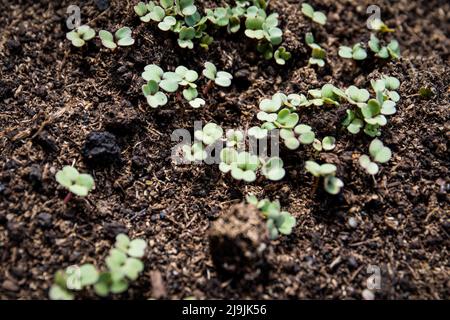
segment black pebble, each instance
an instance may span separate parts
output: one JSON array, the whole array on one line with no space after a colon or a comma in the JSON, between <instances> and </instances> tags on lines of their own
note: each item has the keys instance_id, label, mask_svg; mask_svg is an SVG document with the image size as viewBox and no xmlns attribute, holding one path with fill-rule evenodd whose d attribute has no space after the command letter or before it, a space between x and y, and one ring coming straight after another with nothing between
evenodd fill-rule
<instances>
[{"instance_id":1,"label":"black pebble","mask_svg":"<svg viewBox=\"0 0 450 320\"><path fill-rule=\"evenodd\" d=\"M48 213L42 212L37 215L37 219L38 223L41 227L46 228L50 227L52 224L52 215Z\"/></svg>"},{"instance_id":2,"label":"black pebble","mask_svg":"<svg viewBox=\"0 0 450 320\"><path fill-rule=\"evenodd\" d=\"M95 4L97 5L98 9L102 11L106 10L109 6L109 1L107 0L95 0Z\"/></svg>"}]
</instances>

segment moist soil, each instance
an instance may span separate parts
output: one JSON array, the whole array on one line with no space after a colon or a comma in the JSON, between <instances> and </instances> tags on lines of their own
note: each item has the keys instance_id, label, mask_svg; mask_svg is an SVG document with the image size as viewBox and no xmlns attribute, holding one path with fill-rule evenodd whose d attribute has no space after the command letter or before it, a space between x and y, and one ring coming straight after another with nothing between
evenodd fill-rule
<instances>
[{"instance_id":1,"label":"moist soil","mask_svg":"<svg viewBox=\"0 0 450 320\"><path fill-rule=\"evenodd\" d=\"M118 299L182 298L211 299L253 298L258 299L361 299L369 276L368 265L378 266L381 271L381 289L373 291L376 299L450 299L449 260L449 106L450 97L449 36L450 4L446 0L401 1L308 1L317 9L327 13L328 21L323 27L308 20L301 14L298 1L272 0L268 9L279 13L285 46L294 56L284 67L263 59L255 52L255 45L240 32L232 36L218 30L214 34L215 41L207 52L199 47L190 52L179 48L174 35L159 31L155 26L141 23L133 11L134 0L101 1L107 8L102 12L94 1L79 1L83 22L96 29L114 30L123 26L131 26L136 42L134 46L113 51L102 48L98 39L78 50L66 40L66 9L73 1L48 1L2 0L0 6L0 254L0 299L46 299L56 271L71 265L91 262L101 268L118 232L145 239L149 244L144 260L145 271L126 293L112 297ZM309 123L321 136L332 135L338 139L334 151L314 155L308 147L294 151L281 150L287 173L281 182L272 182L260 179L251 184L238 183L211 165L173 165L171 158L171 132L180 128L193 130L194 121L215 122L226 128L246 128L260 123L256 118L259 100L278 92L299 93L331 83L339 87L357 86L368 88L371 80L383 74L394 76L401 80L399 109L383 129L381 140L393 150L393 157L374 178L364 173L358 165L358 156L366 152L370 137L350 134L341 126L346 106L308 108L300 112L301 123ZM270 269L262 281L241 282L222 275L213 263L208 236L212 225L251 192L261 198L277 199L298 221L293 233L270 242L269 254L265 259ZM231 88L209 90L205 108L194 109L174 96L164 108L150 109L141 93L142 72L145 65L154 63L166 70L181 65L200 71L206 60L235 75ZM366 7L378 4L385 23L396 30L394 35L401 45L402 57L395 61L383 61L372 58L356 63L337 56L338 47L368 40L370 32L366 27ZM321 192L311 195L315 182L303 169L305 161L313 158L336 164L345 186L340 195L331 197ZM96 188L87 198L74 198L66 205L62 202L67 193L55 182L54 174L65 165L72 165L95 176ZM319 69L307 66L310 52L304 41L304 34L312 30L318 43L327 50L326 67ZM426 100L417 94L422 87L430 88L434 94ZM199 7L212 7L226 2L198 1ZM97 298L91 291L78 294L78 298Z\"/></svg>"}]
</instances>

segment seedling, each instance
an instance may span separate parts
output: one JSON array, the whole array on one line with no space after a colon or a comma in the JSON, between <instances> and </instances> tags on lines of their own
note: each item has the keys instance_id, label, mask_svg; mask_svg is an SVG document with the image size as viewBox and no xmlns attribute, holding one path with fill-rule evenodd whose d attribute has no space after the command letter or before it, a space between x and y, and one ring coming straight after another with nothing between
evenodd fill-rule
<instances>
[{"instance_id":1,"label":"seedling","mask_svg":"<svg viewBox=\"0 0 450 320\"><path fill-rule=\"evenodd\" d=\"M367 101L370 97L370 93L365 89L360 89L357 87L353 85L346 89L345 93L347 96L349 102L351 103L362 107Z\"/></svg>"},{"instance_id":2,"label":"seedling","mask_svg":"<svg viewBox=\"0 0 450 320\"><path fill-rule=\"evenodd\" d=\"M311 58L309 60L309 65L313 65L315 64L319 66L319 67L323 67L325 64L326 51L317 44L316 44L313 36L312 33L307 33L305 36L305 40L307 44L312 50Z\"/></svg>"},{"instance_id":3,"label":"seedling","mask_svg":"<svg viewBox=\"0 0 450 320\"><path fill-rule=\"evenodd\" d=\"M83 197L87 196L90 191L94 188L94 180L91 175L87 174L80 174L77 169L71 166L65 166L64 168L56 173L56 181L64 187L69 190L69 193L64 200L65 204L71 199L73 193L78 196Z\"/></svg>"},{"instance_id":4,"label":"seedling","mask_svg":"<svg viewBox=\"0 0 450 320\"><path fill-rule=\"evenodd\" d=\"M206 78L212 81L217 85L223 87L228 87L231 85L231 81L233 77L230 73L223 71L218 71L215 65L210 62L205 62L204 67L205 67L202 73Z\"/></svg>"},{"instance_id":5,"label":"seedling","mask_svg":"<svg viewBox=\"0 0 450 320\"><path fill-rule=\"evenodd\" d=\"M184 159L185 159L190 162L201 161L206 159L207 158L207 154L204 146L201 142L197 142L192 145L192 146L188 145L184 145L182 148L183 154Z\"/></svg>"},{"instance_id":6,"label":"seedling","mask_svg":"<svg viewBox=\"0 0 450 320\"><path fill-rule=\"evenodd\" d=\"M280 47L275 51L274 56L275 60L277 64L281 65L285 65L287 61L291 59L291 53L287 51L286 50L284 47Z\"/></svg>"},{"instance_id":7,"label":"seedling","mask_svg":"<svg viewBox=\"0 0 450 320\"><path fill-rule=\"evenodd\" d=\"M313 7L307 3L303 3L302 5L302 9L301 10L304 15L312 20L317 23L321 25L325 25L327 20L327 19L326 15L322 12L318 11L315 11Z\"/></svg>"},{"instance_id":8,"label":"seedling","mask_svg":"<svg viewBox=\"0 0 450 320\"><path fill-rule=\"evenodd\" d=\"M197 85L195 83L198 79L198 74L195 70L190 70L183 66L180 66L176 68L175 72L166 72L157 65L152 64L145 67L142 77L148 82L141 88L146 98L149 105L154 108L167 104L168 100L165 93L158 91L161 89L169 93L173 93L177 91L180 86L185 87L183 91L183 96L193 108L198 108L205 105L205 101L198 97Z\"/></svg>"},{"instance_id":9,"label":"seedling","mask_svg":"<svg viewBox=\"0 0 450 320\"><path fill-rule=\"evenodd\" d=\"M384 146L382 142L378 139L374 139L371 143L369 147L369 151L371 158L367 155L363 155L359 158L359 162L361 166L365 169L368 174L372 175L376 175L379 170L379 166L374 162L382 163L382 164L387 162L392 158L392 153L389 148Z\"/></svg>"},{"instance_id":10,"label":"seedling","mask_svg":"<svg viewBox=\"0 0 450 320\"><path fill-rule=\"evenodd\" d=\"M370 21L370 28L373 30L378 31L376 32L387 33L394 32L395 30L388 27L381 19L377 18L376 18Z\"/></svg>"},{"instance_id":11,"label":"seedling","mask_svg":"<svg viewBox=\"0 0 450 320\"><path fill-rule=\"evenodd\" d=\"M194 134L195 138L202 142L203 144L207 145L211 145L215 143L217 141L222 138L223 134L224 133L222 128L216 124L212 123L209 123L204 126L202 130L195 131Z\"/></svg>"},{"instance_id":12,"label":"seedling","mask_svg":"<svg viewBox=\"0 0 450 320\"><path fill-rule=\"evenodd\" d=\"M354 86L349 87L346 91L347 100L358 107L356 110L348 109L346 118L343 123L350 133L355 134L359 133L362 128L364 128L364 132L371 137L375 137L380 135L380 128L388 123L386 116L396 114L396 103L401 98L395 90L399 88L400 84L399 80L393 77L383 77L382 79L370 81L376 97L369 100L370 96L367 90L358 88Z\"/></svg>"},{"instance_id":13,"label":"seedling","mask_svg":"<svg viewBox=\"0 0 450 320\"><path fill-rule=\"evenodd\" d=\"M88 41L94 38L96 34L95 30L86 25L83 25L71 31L66 34L66 38L71 41L72 45L76 47L81 47L85 45L87 41Z\"/></svg>"},{"instance_id":14,"label":"seedling","mask_svg":"<svg viewBox=\"0 0 450 320\"><path fill-rule=\"evenodd\" d=\"M339 105L341 98L346 98L345 93L340 89L331 84L326 84L319 89L313 89L308 91L308 94L313 97L313 100L309 101L313 104L317 106L322 106L323 104L334 105Z\"/></svg>"},{"instance_id":15,"label":"seedling","mask_svg":"<svg viewBox=\"0 0 450 320\"><path fill-rule=\"evenodd\" d=\"M107 48L112 49L116 49L118 45L119 46L129 46L134 45L135 41L132 37L132 32L130 28L128 27L123 27L116 31L114 35L110 32L105 30L101 30L99 33L99 36L103 45Z\"/></svg>"},{"instance_id":16,"label":"seedling","mask_svg":"<svg viewBox=\"0 0 450 320\"><path fill-rule=\"evenodd\" d=\"M267 129L263 129L257 126L253 126L255 127L251 127L248 131L248 135L253 137L257 139L262 139L268 136L268 131Z\"/></svg>"},{"instance_id":17,"label":"seedling","mask_svg":"<svg viewBox=\"0 0 450 320\"><path fill-rule=\"evenodd\" d=\"M289 212L285 211L281 211L281 207L278 200L272 202L268 199L258 200L255 196L250 194L246 198L247 202L257 207L262 213L263 217L267 219L267 226L269 234L270 239L274 240L278 238L280 234L287 235L291 234L293 229L296 224L296 220Z\"/></svg>"},{"instance_id":18,"label":"seedling","mask_svg":"<svg viewBox=\"0 0 450 320\"><path fill-rule=\"evenodd\" d=\"M270 158L266 161L262 160L263 166L262 164L261 173L268 179L274 181L278 181L284 178L285 174L285 169L283 168L284 164L281 158L277 157L273 157L271 158Z\"/></svg>"},{"instance_id":19,"label":"seedling","mask_svg":"<svg viewBox=\"0 0 450 320\"><path fill-rule=\"evenodd\" d=\"M94 265L90 264L84 264L78 268L70 267L63 271L58 271L55 277L55 282L50 290L49 295L52 300L71 300L75 297L72 291L78 291L92 286L97 295L105 297L112 293L121 293L127 290L129 285L129 281L135 281L145 267L140 259L144 256L147 243L141 239L136 239L132 241L124 234L119 234L116 238L115 248L111 249L109 254L105 261L108 269L104 271L98 271Z\"/></svg>"},{"instance_id":20,"label":"seedling","mask_svg":"<svg viewBox=\"0 0 450 320\"><path fill-rule=\"evenodd\" d=\"M333 150L335 147L336 140L335 138L330 136L326 136L321 142L319 139L315 139L313 143L313 147L316 151L321 152L322 150L329 151Z\"/></svg>"},{"instance_id":21,"label":"seedling","mask_svg":"<svg viewBox=\"0 0 450 320\"><path fill-rule=\"evenodd\" d=\"M246 26L245 35L250 38L258 40L257 50L263 55L266 60L273 58L273 47L281 44L282 40L283 32L278 26L279 22L277 13L273 13L267 16L265 11L255 6L252 6L247 9L245 25Z\"/></svg>"},{"instance_id":22,"label":"seedling","mask_svg":"<svg viewBox=\"0 0 450 320\"><path fill-rule=\"evenodd\" d=\"M245 151L235 154L235 161L230 164L231 175L234 179L239 180L243 180L246 182L252 182L256 180L256 172L260 165L258 157L249 153ZM232 160L229 158L232 153L231 151L222 161L227 160ZM220 171L227 173L222 169L225 169L223 165Z\"/></svg>"},{"instance_id":23,"label":"seedling","mask_svg":"<svg viewBox=\"0 0 450 320\"><path fill-rule=\"evenodd\" d=\"M226 143L227 147L235 147L239 145L244 139L244 134L239 130L237 130L231 129L227 131L226 136Z\"/></svg>"},{"instance_id":24,"label":"seedling","mask_svg":"<svg viewBox=\"0 0 450 320\"><path fill-rule=\"evenodd\" d=\"M368 44L370 49L374 52L377 57L384 59L388 59L389 57L392 59L398 59L400 56L400 49L398 41L394 39L386 46L381 46L380 41L375 35L371 34L371 36Z\"/></svg>"},{"instance_id":25,"label":"seedling","mask_svg":"<svg viewBox=\"0 0 450 320\"><path fill-rule=\"evenodd\" d=\"M280 129L280 136L284 141L287 148L291 150L297 150L300 144L307 145L312 144L315 138L315 134L310 126L304 124L300 124L293 129Z\"/></svg>"},{"instance_id":26,"label":"seedling","mask_svg":"<svg viewBox=\"0 0 450 320\"><path fill-rule=\"evenodd\" d=\"M356 60L363 60L367 58L367 53L365 49L363 47L361 43L356 43L352 48L350 47L344 46L340 46L338 55L344 58Z\"/></svg>"},{"instance_id":27,"label":"seedling","mask_svg":"<svg viewBox=\"0 0 450 320\"><path fill-rule=\"evenodd\" d=\"M314 193L318 182L320 177L324 178L324 190L330 194L335 195L339 193L341 189L344 185L342 181L338 178L335 175L337 169L335 165L326 163L326 164L319 165L314 161L307 161L304 168L316 178L316 184L315 182Z\"/></svg>"}]
</instances>

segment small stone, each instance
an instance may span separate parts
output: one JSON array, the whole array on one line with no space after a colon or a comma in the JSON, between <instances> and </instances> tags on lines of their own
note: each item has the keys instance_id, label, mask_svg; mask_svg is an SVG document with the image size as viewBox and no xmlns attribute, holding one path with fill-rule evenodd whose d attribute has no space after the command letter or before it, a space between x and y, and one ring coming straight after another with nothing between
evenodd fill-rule
<instances>
[{"instance_id":1,"label":"small stone","mask_svg":"<svg viewBox=\"0 0 450 320\"><path fill-rule=\"evenodd\" d=\"M41 227L46 228L50 227L52 224L52 215L48 213L44 212L40 213L37 216L38 223Z\"/></svg>"},{"instance_id":2,"label":"small stone","mask_svg":"<svg viewBox=\"0 0 450 320\"><path fill-rule=\"evenodd\" d=\"M375 299L375 295L372 291L368 289L364 289L362 292L362 296L364 300L373 300Z\"/></svg>"},{"instance_id":3,"label":"small stone","mask_svg":"<svg viewBox=\"0 0 450 320\"><path fill-rule=\"evenodd\" d=\"M159 215L155 214L154 213L151 217L151 221L154 222L158 220L159 219Z\"/></svg>"},{"instance_id":4,"label":"small stone","mask_svg":"<svg viewBox=\"0 0 450 320\"><path fill-rule=\"evenodd\" d=\"M349 267L353 269L356 269L358 266L358 264L356 260L353 256L349 256L347 262Z\"/></svg>"},{"instance_id":5,"label":"small stone","mask_svg":"<svg viewBox=\"0 0 450 320\"><path fill-rule=\"evenodd\" d=\"M166 216L166 211L164 210L160 212L160 219L164 219Z\"/></svg>"},{"instance_id":6,"label":"small stone","mask_svg":"<svg viewBox=\"0 0 450 320\"><path fill-rule=\"evenodd\" d=\"M350 227L355 229L356 227L357 229L358 224L357 220L353 217L350 217L348 220L348 224Z\"/></svg>"},{"instance_id":7,"label":"small stone","mask_svg":"<svg viewBox=\"0 0 450 320\"><path fill-rule=\"evenodd\" d=\"M6 185L2 183L0 183L0 194L3 194L6 189Z\"/></svg>"}]
</instances>

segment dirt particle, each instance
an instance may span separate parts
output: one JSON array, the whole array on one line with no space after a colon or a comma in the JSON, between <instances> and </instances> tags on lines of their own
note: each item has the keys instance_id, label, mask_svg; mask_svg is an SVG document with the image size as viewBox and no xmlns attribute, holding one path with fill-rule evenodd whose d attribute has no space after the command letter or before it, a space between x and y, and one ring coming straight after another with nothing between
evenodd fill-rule
<instances>
[{"instance_id":1,"label":"dirt particle","mask_svg":"<svg viewBox=\"0 0 450 320\"><path fill-rule=\"evenodd\" d=\"M91 132L86 139L82 150L82 154L87 164L91 166L102 167L106 167L112 164L120 163L121 159L121 150L118 144L116 137L112 134L108 132Z\"/></svg>"},{"instance_id":2,"label":"dirt particle","mask_svg":"<svg viewBox=\"0 0 450 320\"><path fill-rule=\"evenodd\" d=\"M210 252L214 263L219 273L225 276L230 276L236 279L254 280L263 276L267 271L267 257L269 241L265 224L258 210L253 206L242 204L238 204L233 206L216 221L212 225L209 235Z\"/></svg>"}]
</instances>

